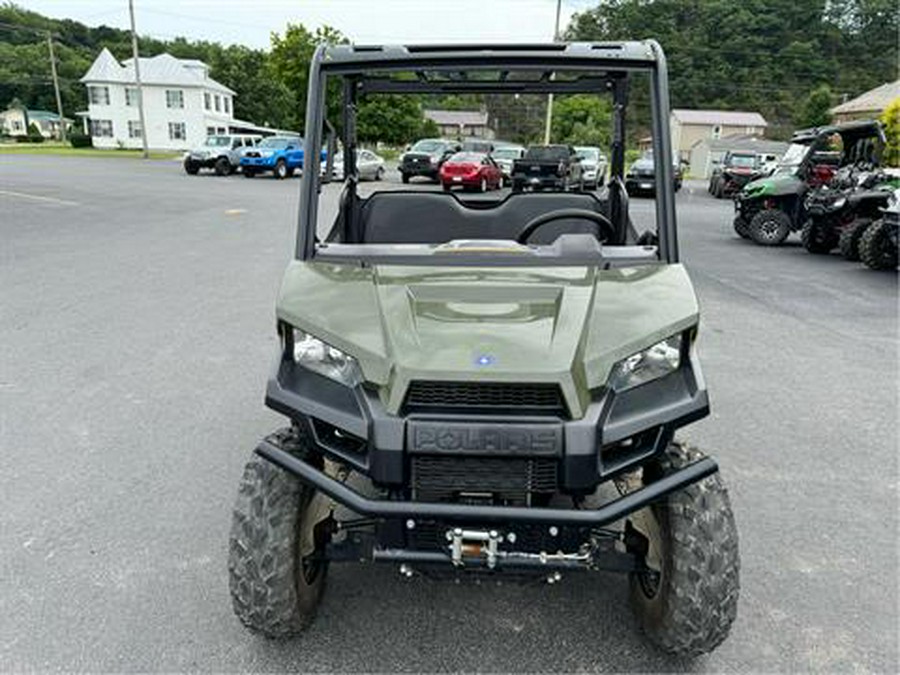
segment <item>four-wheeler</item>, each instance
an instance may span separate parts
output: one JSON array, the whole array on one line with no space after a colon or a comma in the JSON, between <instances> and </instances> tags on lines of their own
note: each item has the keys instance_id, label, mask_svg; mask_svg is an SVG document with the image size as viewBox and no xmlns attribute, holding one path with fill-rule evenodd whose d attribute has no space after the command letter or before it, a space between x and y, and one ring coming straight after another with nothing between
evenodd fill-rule
<instances>
[{"instance_id":1,"label":"four-wheeler","mask_svg":"<svg viewBox=\"0 0 900 675\"><path fill-rule=\"evenodd\" d=\"M467 189L475 189L481 192L502 188L502 174L500 169L490 156L482 152L463 151L453 155L442 164L439 174L440 181L444 191L448 191L457 186Z\"/></svg>"},{"instance_id":2,"label":"four-wheeler","mask_svg":"<svg viewBox=\"0 0 900 675\"><path fill-rule=\"evenodd\" d=\"M285 637L308 628L323 597L330 565L340 562L389 563L404 575L499 577L527 575L558 583L564 574L616 571L628 575L632 605L644 633L664 651L686 657L708 652L724 641L736 616L739 590L738 536L727 490L714 460L675 438L675 431L709 414L709 399L697 352L699 307L689 274L680 260L670 151L668 82L664 53L655 41L621 43L471 46L319 46L311 59L305 128L307 155L323 143L327 91L343 91L341 135L345 177L334 222L319 224L321 183L331 178L309 170L302 175L295 257L287 267L276 305L279 350L266 391L266 405L287 417L288 425L261 441L244 469L233 514L228 563L232 607L245 626L266 636ZM386 190L360 195L352 177L357 149L355 111L380 96L472 95L513 96L522 93L544 96L576 93L613 98L610 189L597 192L516 192L469 199L439 190ZM624 182L626 105L632 83L648 83L658 188L653 229L639 233L632 222ZM572 612L597 612L596 602L588 595ZM333 607L358 621L359 607Z\"/></svg>"},{"instance_id":3,"label":"four-wheeler","mask_svg":"<svg viewBox=\"0 0 900 675\"><path fill-rule=\"evenodd\" d=\"M731 197L742 189L746 184L762 175L759 156L753 152L734 152L728 151L721 164L714 169L709 183L708 190L714 197L719 198Z\"/></svg>"},{"instance_id":4,"label":"four-wheeler","mask_svg":"<svg viewBox=\"0 0 900 675\"><path fill-rule=\"evenodd\" d=\"M533 145L528 148L522 158L513 161L511 180L513 192L520 192L526 189L537 191L548 189L559 189L567 191L571 189L583 190L584 182L581 164L574 147L566 145Z\"/></svg>"},{"instance_id":5,"label":"four-wheeler","mask_svg":"<svg viewBox=\"0 0 900 675\"><path fill-rule=\"evenodd\" d=\"M887 205L891 192L891 179L882 171L859 170L852 165L840 170L829 183L808 193L805 202L805 210L808 217L801 231L801 242L810 253L826 254L838 246L847 260L859 260L858 244L862 234L872 221L880 217L881 209Z\"/></svg>"},{"instance_id":6,"label":"four-wheeler","mask_svg":"<svg viewBox=\"0 0 900 675\"><path fill-rule=\"evenodd\" d=\"M435 181L439 181L439 171L442 164L451 156L462 149L460 142L444 139L423 139L418 141L406 152L401 156L399 167L402 183L408 183L412 177L423 176Z\"/></svg>"},{"instance_id":7,"label":"four-wheeler","mask_svg":"<svg viewBox=\"0 0 900 675\"><path fill-rule=\"evenodd\" d=\"M876 270L898 269L898 229L900 229L900 189L893 192L887 207L882 210L882 217L874 221L865 229L860 240L859 247L860 259L870 268Z\"/></svg>"},{"instance_id":8,"label":"four-wheeler","mask_svg":"<svg viewBox=\"0 0 900 675\"><path fill-rule=\"evenodd\" d=\"M292 176L296 170L303 168L304 150L303 139L298 136L271 136L260 141L255 148L245 151L241 157L240 164L243 175L247 178L251 178L260 173L271 172L275 178L282 179Z\"/></svg>"},{"instance_id":9,"label":"four-wheeler","mask_svg":"<svg viewBox=\"0 0 900 675\"><path fill-rule=\"evenodd\" d=\"M735 198L734 230L742 237L751 239L757 244L769 246L780 245L792 232L802 228L808 217L805 205L806 194L812 188L828 182L839 167L850 165L869 169L877 167L884 143L883 131L878 121L856 121L840 125L812 128L795 132L790 145L772 175L748 183Z\"/></svg>"},{"instance_id":10,"label":"four-wheeler","mask_svg":"<svg viewBox=\"0 0 900 675\"><path fill-rule=\"evenodd\" d=\"M184 154L183 163L184 171L190 175L196 175L201 168L214 169L215 173L220 176L232 174L239 168L242 153L256 145L262 136L249 134L210 135L202 145Z\"/></svg>"},{"instance_id":11,"label":"four-wheeler","mask_svg":"<svg viewBox=\"0 0 900 675\"><path fill-rule=\"evenodd\" d=\"M526 150L523 146L512 144L504 144L495 148L491 154L491 156L500 169L503 177L503 185L510 184L514 161L523 157Z\"/></svg>"},{"instance_id":12,"label":"four-wheeler","mask_svg":"<svg viewBox=\"0 0 900 675\"><path fill-rule=\"evenodd\" d=\"M585 188L590 189L596 189L604 185L607 166L607 159L600 147L576 146L575 151L580 161L581 165L584 184Z\"/></svg>"}]
</instances>

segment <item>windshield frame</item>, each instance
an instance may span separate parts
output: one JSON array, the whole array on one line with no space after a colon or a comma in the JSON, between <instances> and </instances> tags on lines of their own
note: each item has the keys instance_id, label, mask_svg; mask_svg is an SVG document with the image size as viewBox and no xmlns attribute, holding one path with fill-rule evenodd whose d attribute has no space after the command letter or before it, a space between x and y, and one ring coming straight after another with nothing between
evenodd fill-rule
<instances>
[{"instance_id":1,"label":"windshield frame","mask_svg":"<svg viewBox=\"0 0 900 675\"><path fill-rule=\"evenodd\" d=\"M482 46L476 45L443 45L371 47L358 48L352 45L319 46L311 60L305 126L305 154L314 155L321 147L324 133L326 84L331 78L356 83L356 87L341 86L345 96L343 111L361 93L464 93L474 91L485 94L518 91L537 94L562 93L612 93L618 121L612 126L617 139L613 144L611 180L622 184L622 189L611 190L609 210L622 242L628 225L627 202L624 194L624 110L627 103L626 78L633 73L646 74L649 79L652 144L661 150L654 155L656 181L655 214L657 245L616 245L606 249L635 249L633 258L647 261L647 251L654 260L673 264L679 260L674 193L674 173L669 125L668 77L665 54L657 41L648 40L641 42ZM376 244L353 244L354 226L344 223L348 243L319 242L317 234L321 172L304 172L301 179L300 208L295 257L300 260L367 257L366 250L376 257ZM422 252L417 261L422 264L509 264L510 255L482 256L466 250L453 256L434 256L426 252L434 246L412 244L392 246L395 251L407 246ZM534 77L518 80L455 77L454 73L477 73L532 71ZM573 250L565 246L529 246L535 250L552 250L564 259L573 259ZM546 264L543 256L515 256L517 265ZM577 74L573 78L546 77L554 71ZM355 181L344 179L351 198L355 199ZM394 78L399 73L427 73L424 77ZM439 80L429 79L434 72L451 74ZM344 147L354 148L355 140L341 139ZM407 264L415 264L416 256L401 256ZM345 165L353 166L345 155Z\"/></svg>"}]
</instances>

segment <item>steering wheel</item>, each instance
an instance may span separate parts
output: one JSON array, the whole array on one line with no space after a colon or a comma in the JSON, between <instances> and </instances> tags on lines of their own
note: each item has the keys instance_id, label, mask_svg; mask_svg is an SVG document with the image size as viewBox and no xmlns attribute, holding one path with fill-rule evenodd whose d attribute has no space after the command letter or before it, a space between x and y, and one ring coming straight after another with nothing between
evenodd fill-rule
<instances>
[{"instance_id":1,"label":"steering wheel","mask_svg":"<svg viewBox=\"0 0 900 675\"><path fill-rule=\"evenodd\" d=\"M615 229L611 221L604 214L591 210L574 208L556 210L539 215L528 222L516 238L517 243L523 244L541 227L553 222L564 219L579 219L588 220L599 226L598 238L602 244L615 237Z\"/></svg>"}]
</instances>

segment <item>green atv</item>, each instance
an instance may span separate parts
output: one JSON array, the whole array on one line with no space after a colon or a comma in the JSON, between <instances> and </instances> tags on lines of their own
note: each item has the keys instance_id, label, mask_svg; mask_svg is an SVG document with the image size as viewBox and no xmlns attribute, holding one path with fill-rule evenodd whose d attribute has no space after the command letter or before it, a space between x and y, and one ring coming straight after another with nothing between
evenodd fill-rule
<instances>
[{"instance_id":1,"label":"green atv","mask_svg":"<svg viewBox=\"0 0 900 675\"><path fill-rule=\"evenodd\" d=\"M827 183L839 168L852 165L865 170L870 170L878 166L885 139L881 124L876 121L856 121L840 125L812 128L795 132L788 149L771 175L748 183L735 198L734 228L738 235L765 246L779 246L792 232L802 229L809 216L806 207L806 195L812 189Z\"/></svg>"},{"instance_id":2,"label":"green atv","mask_svg":"<svg viewBox=\"0 0 900 675\"><path fill-rule=\"evenodd\" d=\"M323 596L329 565L343 561L394 564L403 576L533 576L556 584L564 574L615 571L628 575L632 605L648 638L668 653L693 656L712 650L725 639L736 616L739 590L738 536L726 488L715 461L673 438L677 429L709 415L708 393L695 348L700 312L688 272L679 261L672 171L667 73L664 54L656 42L561 45L320 47L312 58L305 135L307 157L324 143L326 92L342 92L342 124L344 179L339 195L327 183L333 171L303 173L295 257L287 268L276 307L279 351L266 393L266 405L287 417L290 424L261 441L244 471L234 511L228 562L233 609L247 627L271 638L297 634L310 625ZM358 193L355 110L369 97L436 94L499 96L588 94L613 98L610 190L465 195L424 188ZM630 217L624 181L626 101L636 74L651 86L657 227L639 234ZM318 229L319 194L339 199L336 219Z\"/></svg>"}]
</instances>

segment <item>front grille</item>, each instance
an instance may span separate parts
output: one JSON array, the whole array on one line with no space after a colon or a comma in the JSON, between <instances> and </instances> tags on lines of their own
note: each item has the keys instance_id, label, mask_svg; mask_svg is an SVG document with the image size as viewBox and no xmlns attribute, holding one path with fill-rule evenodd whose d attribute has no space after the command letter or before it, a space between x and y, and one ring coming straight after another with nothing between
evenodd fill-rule
<instances>
[{"instance_id":1,"label":"front grille","mask_svg":"<svg viewBox=\"0 0 900 675\"><path fill-rule=\"evenodd\" d=\"M553 494L557 487L557 463L555 459L543 458L498 458L420 455L411 457L411 479L415 500L433 502L450 501L476 501L480 502L525 504L530 502L530 496L534 494Z\"/></svg>"},{"instance_id":2,"label":"front grille","mask_svg":"<svg viewBox=\"0 0 900 675\"><path fill-rule=\"evenodd\" d=\"M551 383L524 383L413 381L408 388L404 405L405 412L476 413L538 414L564 416L565 406L559 386Z\"/></svg>"}]
</instances>

